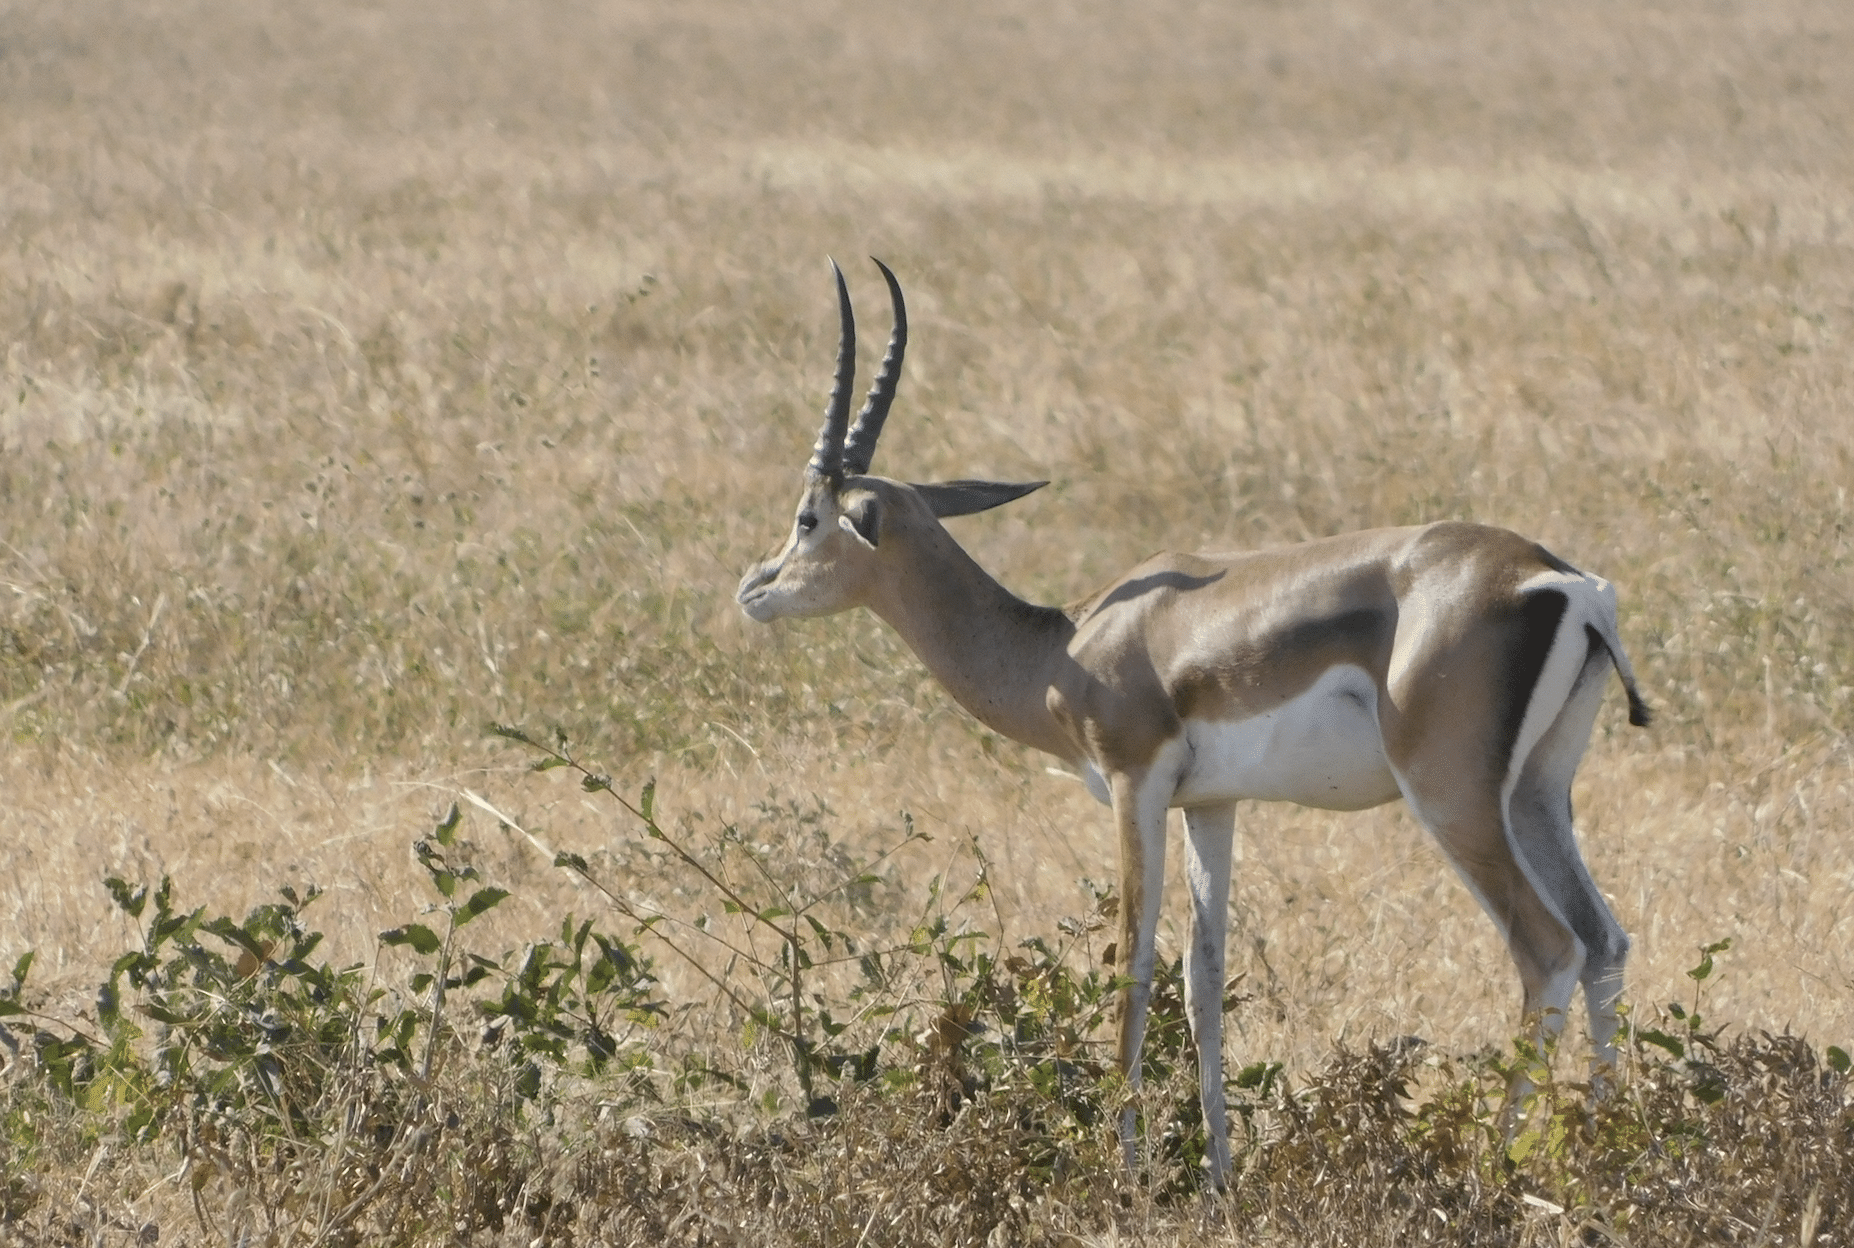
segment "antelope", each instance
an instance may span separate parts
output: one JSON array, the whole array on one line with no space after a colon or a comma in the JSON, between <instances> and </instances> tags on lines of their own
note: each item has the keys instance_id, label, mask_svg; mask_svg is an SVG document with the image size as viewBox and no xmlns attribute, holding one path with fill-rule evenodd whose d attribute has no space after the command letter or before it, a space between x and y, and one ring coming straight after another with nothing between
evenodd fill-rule
<instances>
[{"instance_id":1,"label":"antelope","mask_svg":"<svg viewBox=\"0 0 1854 1248\"><path fill-rule=\"evenodd\" d=\"M752 620L825 616L863 605L890 624L959 704L989 728L1063 761L1112 812L1119 845L1121 988L1116 1059L1127 1084L1137 1088L1154 967L1169 808L1182 808L1190 917L1184 976L1212 1183L1221 1190L1231 1170L1221 1049L1226 933L1236 802L1254 799L1351 812L1403 797L1503 936L1523 987L1521 1029L1543 1047L1560 1034L1576 986L1584 988L1597 1085L1615 1064L1618 1003L1629 940L1590 877L1574 835L1570 791L1612 669L1620 676L1633 726L1651 719L1618 635L1615 588L1507 529L1455 522L1355 532L1253 553L1155 555L1085 599L1063 608L1027 604L982 570L940 523L1016 500L1048 483L964 480L918 485L869 474L873 453L898 388L908 333L903 293L892 271L877 260L892 301L893 329L881 367L853 425L849 419L856 351L851 295L833 260L841 326L834 384L785 543L742 577L737 602ZM1123 1110L1118 1130L1127 1162L1137 1160L1135 1111ZM1508 1111L1525 1088L1523 1073L1508 1087Z\"/></svg>"}]
</instances>

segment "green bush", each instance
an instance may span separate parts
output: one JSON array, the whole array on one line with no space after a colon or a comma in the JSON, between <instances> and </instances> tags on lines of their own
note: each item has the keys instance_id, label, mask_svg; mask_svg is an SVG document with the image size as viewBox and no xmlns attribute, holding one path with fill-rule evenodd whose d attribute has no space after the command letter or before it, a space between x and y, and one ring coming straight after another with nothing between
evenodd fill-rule
<instances>
[{"instance_id":1,"label":"green bush","mask_svg":"<svg viewBox=\"0 0 1854 1248\"><path fill-rule=\"evenodd\" d=\"M141 935L98 986L94 1019L57 1015L32 1002L28 952L0 993L0 1038L18 1058L4 1087L0 1229L64 1226L36 1176L56 1155L98 1149L173 1159L203 1232L309 1236L314 1242L450 1242L459 1234L508 1231L546 1242L703 1242L700 1211L727 1208L738 1242L1046 1242L1129 1224L1187 1226L1203 1199L1203 1143L1177 962L1160 968L1141 1090L1111 1074L1109 1035L1120 980L1095 936L1109 927L1118 899L1094 889L1083 914L1004 950L974 917L989 888L987 861L971 846L969 884L932 880L900 939L873 942L856 927L895 887L883 863L919 835L910 824L875 861L858 861L831 838L827 809L767 808L760 813L814 850L803 869L731 826L700 839L661 826L650 786L628 799L567 748L499 729L538 754L537 768L573 767L695 886L694 917L650 911L573 854L557 863L604 890L623 932L566 914L545 936L494 956L471 947L472 923L510 897L472 862L455 806L413 848L434 890L424 914L378 937L411 957L403 982L315 959L324 936L307 924L318 890L288 888L238 921L177 905L175 884L106 883ZM1787 1035L1735 1036L1703 1014L1704 993L1729 940L1701 949L1691 1001L1629 1016L1624 1059L1607 1096L1554 1076L1548 1055L1517 1042L1509 1053L1441 1054L1415 1037L1334 1052L1324 1068L1292 1076L1279 1062L1255 1061L1228 1075L1237 1172L1210 1225L1257 1243L1519 1243L1548 1227L1579 1242L1735 1242L1748 1226L1769 1242L1835 1244L1854 1208L1849 1056ZM653 958L680 961L733 1017L733 1029L679 1030ZM1145 1155L1133 1170L1121 1165L1114 1124L1129 1103L1143 1116ZM1518 1070L1537 1084L1521 1103L1503 1106L1503 1089Z\"/></svg>"}]
</instances>

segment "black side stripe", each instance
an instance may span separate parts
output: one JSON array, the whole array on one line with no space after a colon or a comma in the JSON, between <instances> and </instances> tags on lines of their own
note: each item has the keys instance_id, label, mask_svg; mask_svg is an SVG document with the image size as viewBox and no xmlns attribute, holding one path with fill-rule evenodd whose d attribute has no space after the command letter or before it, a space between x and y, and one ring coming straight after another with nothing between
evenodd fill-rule
<instances>
[{"instance_id":1,"label":"black side stripe","mask_svg":"<svg viewBox=\"0 0 1854 1248\"><path fill-rule=\"evenodd\" d=\"M1514 632L1504 673L1505 706L1495 744L1499 752L1496 758L1503 774L1510 763L1527 712L1543 668L1568 606L1568 596L1560 590L1540 589L1525 596L1514 621Z\"/></svg>"}]
</instances>

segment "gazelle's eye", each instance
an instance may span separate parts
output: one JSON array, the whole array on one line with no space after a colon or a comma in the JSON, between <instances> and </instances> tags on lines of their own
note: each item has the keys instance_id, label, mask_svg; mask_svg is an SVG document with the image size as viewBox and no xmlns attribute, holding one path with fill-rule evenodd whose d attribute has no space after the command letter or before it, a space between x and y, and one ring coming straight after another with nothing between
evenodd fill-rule
<instances>
[{"instance_id":1,"label":"gazelle's eye","mask_svg":"<svg viewBox=\"0 0 1854 1248\"><path fill-rule=\"evenodd\" d=\"M817 527L817 519L814 513L806 512L800 514L797 520L797 526L799 534L809 534Z\"/></svg>"}]
</instances>

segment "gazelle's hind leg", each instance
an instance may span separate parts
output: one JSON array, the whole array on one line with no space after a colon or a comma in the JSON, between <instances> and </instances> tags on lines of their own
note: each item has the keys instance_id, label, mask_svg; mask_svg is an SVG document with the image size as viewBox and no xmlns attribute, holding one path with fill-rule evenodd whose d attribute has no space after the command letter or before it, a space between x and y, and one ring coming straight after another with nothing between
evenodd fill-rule
<instances>
[{"instance_id":1,"label":"gazelle's hind leg","mask_svg":"<svg viewBox=\"0 0 1854 1248\"><path fill-rule=\"evenodd\" d=\"M1529 593L1500 627L1462 637L1420 632L1398 639L1391 665L1384 734L1387 756L1404 796L1501 932L1522 981L1524 1025L1541 1045L1559 1035L1586 961L1586 944L1560 904L1554 887L1563 855L1553 836L1534 835L1536 819L1526 819L1527 834L1543 847L1538 858L1553 867L1551 886L1542 879L1509 817L1509 801L1537 747L1552 737L1537 775L1557 779L1567 755L1573 768L1580 750L1566 750L1573 722L1560 737L1553 732L1586 664L1588 645L1581 628L1567 621L1569 597L1559 590ZM1449 679L1460 670L1498 672L1504 679L1480 685ZM1509 1110L1530 1090L1521 1076L1509 1088Z\"/></svg>"},{"instance_id":2,"label":"gazelle's hind leg","mask_svg":"<svg viewBox=\"0 0 1854 1248\"><path fill-rule=\"evenodd\" d=\"M1230 1166L1226 1101L1223 1080L1222 1030L1227 926L1234 830L1234 803L1186 809L1186 874L1191 903L1190 937L1184 965L1186 1007L1196 1053L1202 1111L1205 1119L1208 1170L1217 1189L1225 1187Z\"/></svg>"},{"instance_id":3,"label":"gazelle's hind leg","mask_svg":"<svg viewBox=\"0 0 1854 1248\"><path fill-rule=\"evenodd\" d=\"M1534 1042L1542 1045L1559 1035L1586 959L1583 944L1516 854L1502 815L1497 776L1461 777L1459 784L1434 784L1400 774L1406 802L1430 832L1501 933L1523 984L1522 1022ZM1509 1105L1531 1089L1522 1079L1509 1088Z\"/></svg>"},{"instance_id":4,"label":"gazelle's hind leg","mask_svg":"<svg viewBox=\"0 0 1854 1248\"><path fill-rule=\"evenodd\" d=\"M1616 1061L1617 1004L1621 993L1629 941L1590 876L1578 848L1572 822L1571 784L1588 742L1605 689L1610 665L1606 650L1592 646L1559 712L1526 758L1508 799L1510 827L1535 879L1548 894L1583 946L1585 956L1581 976L1589 1018L1595 1080L1599 1086Z\"/></svg>"}]
</instances>

